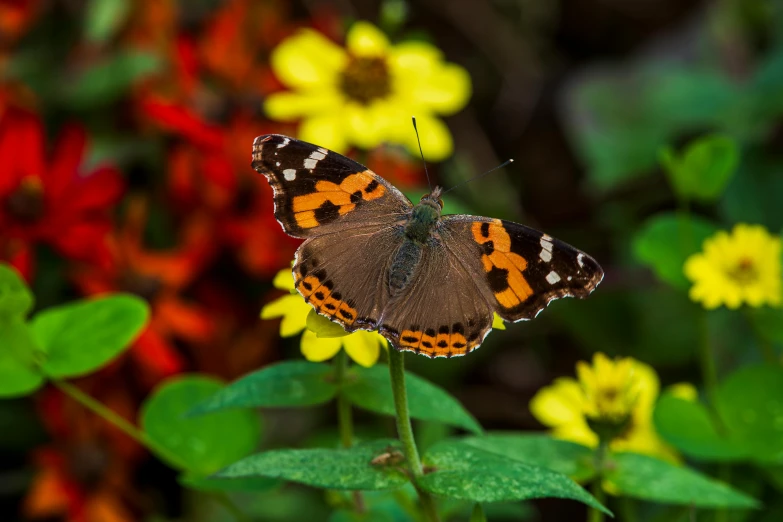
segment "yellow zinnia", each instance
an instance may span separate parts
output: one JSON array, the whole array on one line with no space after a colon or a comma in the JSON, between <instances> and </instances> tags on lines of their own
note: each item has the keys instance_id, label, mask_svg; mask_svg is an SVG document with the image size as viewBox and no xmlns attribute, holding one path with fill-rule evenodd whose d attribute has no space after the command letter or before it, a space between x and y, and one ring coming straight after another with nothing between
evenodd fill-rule
<instances>
[{"instance_id":1,"label":"yellow zinnia","mask_svg":"<svg viewBox=\"0 0 783 522\"><path fill-rule=\"evenodd\" d=\"M304 29L280 43L272 52L271 65L276 75L291 91L272 94L266 99L265 109L269 118L286 121L302 120L298 138L343 153L350 145L369 150L385 142L402 144L415 155L419 153L410 118L416 115L423 149L430 161L442 160L453 152L453 144L449 130L437 116L454 113L465 105L471 93L471 80L463 68L443 61L442 53L435 47L425 42L413 41L392 45L381 31L370 23L361 21L355 23L347 33L345 49L313 30Z\"/></svg>"},{"instance_id":2,"label":"yellow zinnia","mask_svg":"<svg viewBox=\"0 0 783 522\"><path fill-rule=\"evenodd\" d=\"M659 383L657 375L651 367L631 358L610 359L601 353L596 353L592 365L580 361L577 365L578 380L566 377L556 379L552 385L542 388L532 399L530 405L531 412L543 424L552 428L552 436L595 448L599 442L599 433L609 440L609 448L614 451L629 451L651 455L673 461L677 459L676 453L660 439L654 429L652 418L653 408L659 392Z\"/></svg>"},{"instance_id":3,"label":"yellow zinnia","mask_svg":"<svg viewBox=\"0 0 783 522\"><path fill-rule=\"evenodd\" d=\"M289 291L289 293L269 303L262 308L261 319L269 319L282 317L279 334L283 337L290 337L304 331L300 343L301 352L307 360L318 362L330 359L336 355L342 347L347 353L356 363L368 368L377 362L381 346L385 345L385 339L375 332L359 331L341 337L327 338L320 338L314 333L306 329L307 316L313 308L295 291L293 276L290 269L283 269L275 276L273 283L276 288Z\"/></svg>"},{"instance_id":4,"label":"yellow zinnia","mask_svg":"<svg viewBox=\"0 0 783 522\"><path fill-rule=\"evenodd\" d=\"M731 233L721 231L704 241L702 252L689 256L684 265L684 273L693 283L689 294L691 299L701 303L706 309L713 309L723 305L735 310L745 303L755 308L765 305L779 306L781 302L781 238L770 234L760 225L737 224Z\"/></svg>"}]
</instances>

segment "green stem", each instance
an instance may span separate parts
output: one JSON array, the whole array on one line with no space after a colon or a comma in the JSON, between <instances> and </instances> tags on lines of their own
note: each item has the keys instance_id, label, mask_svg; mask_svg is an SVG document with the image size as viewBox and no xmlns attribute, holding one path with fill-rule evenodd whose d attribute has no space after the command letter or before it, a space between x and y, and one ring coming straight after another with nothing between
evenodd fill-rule
<instances>
[{"instance_id":1,"label":"green stem","mask_svg":"<svg viewBox=\"0 0 783 522\"><path fill-rule=\"evenodd\" d=\"M429 494L418 487L417 481L423 474L423 469L414 437L408 407L404 368L404 353L391 347L389 351L389 366L392 389L395 404L398 435L403 447L403 452L423 509L428 519L432 522L438 522L439 518L433 498Z\"/></svg>"},{"instance_id":2,"label":"green stem","mask_svg":"<svg viewBox=\"0 0 783 522\"><path fill-rule=\"evenodd\" d=\"M714 354L711 346L707 316L707 312L700 310L698 320L700 357L702 378L711 409L714 409L718 383L717 373Z\"/></svg>"},{"instance_id":3,"label":"green stem","mask_svg":"<svg viewBox=\"0 0 783 522\"><path fill-rule=\"evenodd\" d=\"M348 448L352 446L353 440L353 425L351 405L342 390L343 382L344 384L348 365L346 350L341 349L338 353L334 360L334 375L335 381L339 390L336 397L338 424L338 428L341 444L344 448ZM363 513L365 509L364 499L360 491L354 491L351 493L355 510L359 513Z\"/></svg>"},{"instance_id":4,"label":"green stem","mask_svg":"<svg viewBox=\"0 0 783 522\"><path fill-rule=\"evenodd\" d=\"M766 363L773 364L778 364L778 357L772 344L768 338L761 332L753 315L755 311L751 310L746 307L745 312L745 317L754 333L756 339L763 359Z\"/></svg>"},{"instance_id":5,"label":"green stem","mask_svg":"<svg viewBox=\"0 0 783 522\"><path fill-rule=\"evenodd\" d=\"M182 469L188 469L187 465L182 461L180 457L154 442L141 430L124 418L74 385L66 381L51 378L50 382L57 388L71 398L109 423L146 448L156 453L175 466ZM239 522L248 522L249 520L225 494L214 494L215 498L228 509Z\"/></svg>"},{"instance_id":6,"label":"green stem","mask_svg":"<svg viewBox=\"0 0 783 522\"><path fill-rule=\"evenodd\" d=\"M608 441L600 441L595 453L595 462L596 476L591 485L591 493L600 504L605 506L606 498L606 494L602 486L603 478L606 462L606 458L608 450ZM603 522L605 519L605 513L597 508L590 508L588 516L588 522Z\"/></svg>"}]
</instances>

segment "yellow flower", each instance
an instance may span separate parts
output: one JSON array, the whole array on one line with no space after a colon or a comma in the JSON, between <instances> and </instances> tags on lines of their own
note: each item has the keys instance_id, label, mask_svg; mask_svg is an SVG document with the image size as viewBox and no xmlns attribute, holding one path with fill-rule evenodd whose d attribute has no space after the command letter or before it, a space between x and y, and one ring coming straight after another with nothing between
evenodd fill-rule
<instances>
[{"instance_id":1,"label":"yellow flower","mask_svg":"<svg viewBox=\"0 0 783 522\"><path fill-rule=\"evenodd\" d=\"M286 121L302 120L298 138L341 152L352 146L370 150L384 142L400 143L417 156L418 148L410 117L416 115L423 149L428 160L441 161L453 152L453 144L449 130L436 115L448 115L459 110L466 104L471 92L470 78L463 68L443 61L442 53L435 47L425 42L404 42L393 46L381 31L370 23L361 21L355 23L347 33L345 49L313 30L304 29L285 40L272 51L271 64L276 76L291 90L269 96L264 106L269 118Z\"/></svg>"},{"instance_id":2,"label":"yellow flower","mask_svg":"<svg viewBox=\"0 0 783 522\"><path fill-rule=\"evenodd\" d=\"M262 307L261 318L266 319L282 317L279 334L283 337L290 337L304 331L300 343L300 349L307 360L318 362L330 359L338 353L341 348L345 348L346 352L356 363L368 368L377 362L381 348L386 342L384 338L375 332L359 331L341 337L327 338L319 338L311 331L306 329L306 319L312 308L300 295L295 292L293 276L290 269L283 269L274 277L273 284L277 288L291 292Z\"/></svg>"},{"instance_id":3,"label":"yellow flower","mask_svg":"<svg viewBox=\"0 0 783 522\"><path fill-rule=\"evenodd\" d=\"M731 234L721 231L703 242L703 252L689 256L684 265L684 274L694 283L689 294L691 299L701 303L706 309L714 309L723 304L732 309L737 309L744 303L754 307L765 305L780 306L782 289L781 278L781 238L768 233L764 227L757 225L737 224Z\"/></svg>"},{"instance_id":4,"label":"yellow flower","mask_svg":"<svg viewBox=\"0 0 783 522\"><path fill-rule=\"evenodd\" d=\"M675 452L661 441L654 429L652 418L653 408L659 392L659 382L656 373L650 366L630 358L611 360L601 353L596 353L592 365L580 361L577 365L578 380L571 378L558 378L552 385L542 388L532 399L530 405L531 412L543 424L551 427L553 436L595 448L599 441L598 431L609 439L609 448L613 451L628 451L646 454L673 461L678 460Z\"/></svg>"}]
</instances>

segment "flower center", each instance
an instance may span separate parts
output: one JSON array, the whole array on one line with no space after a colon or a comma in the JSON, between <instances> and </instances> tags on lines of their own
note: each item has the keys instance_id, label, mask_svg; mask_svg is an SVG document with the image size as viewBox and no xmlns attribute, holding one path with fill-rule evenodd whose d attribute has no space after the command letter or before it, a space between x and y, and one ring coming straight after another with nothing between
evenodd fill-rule
<instances>
[{"instance_id":1,"label":"flower center","mask_svg":"<svg viewBox=\"0 0 783 522\"><path fill-rule=\"evenodd\" d=\"M35 178L25 178L15 190L10 194L5 203L6 211L18 221L27 224L32 223L41 218L44 212L44 207L43 190L40 181Z\"/></svg>"},{"instance_id":2,"label":"flower center","mask_svg":"<svg viewBox=\"0 0 783 522\"><path fill-rule=\"evenodd\" d=\"M122 275L119 286L126 291L144 299L149 302L155 299L162 289L163 285L159 278L145 275L129 270Z\"/></svg>"},{"instance_id":3,"label":"flower center","mask_svg":"<svg viewBox=\"0 0 783 522\"><path fill-rule=\"evenodd\" d=\"M386 61L382 58L372 57L352 57L342 74L341 83L341 89L348 97L363 104L367 104L373 100L386 97L391 91L390 75Z\"/></svg>"},{"instance_id":4,"label":"flower center","mask_svg":"<svg viewBox=\"0 0 783 522\"><path fill-rule=\"evenodd\" d=\"M740 285L746 285L751 284L758 280L758 273L752 260L747 257L740 259L739 263L728 272L729 276Z\"/></svg>"}]
</instances>

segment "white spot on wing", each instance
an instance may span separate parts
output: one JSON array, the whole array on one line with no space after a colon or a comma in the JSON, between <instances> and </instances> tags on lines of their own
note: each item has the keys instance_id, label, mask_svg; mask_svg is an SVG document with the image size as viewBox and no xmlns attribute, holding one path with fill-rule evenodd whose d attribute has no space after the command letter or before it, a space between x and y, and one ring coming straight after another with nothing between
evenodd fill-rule
<instances>
[{"instance_id":1,"label":"white spot on wing","mask_svg":"<svg viewBox=\"0 0 783 522\"><path fill-rule=\"evenodd\" d=\"M284 147L288 145L290 141L290 139L286 137L284 137L282 143L278 144L277 147L279 149Z\"/></svg>"},{"instance_id":2,"label":"white spot on wing","mask_svg":"<svg viewBox=\"0 0 783 522\"><path fill-rule=\"evenodd\" d=\"M285 169L283 172L284 178L289 181L292 181L296 179L296 170L294 169Z\"/></svg>"},{"instance_id":3,"label":"white spot on wing","mask_svg":"<svg viewBox=\"0 0 783 522\"><path fill-rule=\"evenodd\" d=\"M584 255L583 253L579 253L577 256L577 262L581 268L584 268L584 264L583 259L584 259Z\"/></svg>"},{"instance_id":4,"label":"white spot on wing","mask_svg":"<svg viewBox=\"0 0 783 522\"><path fill-rule=\"evenodd\" d=\"M318 160L310 159L312 158L308 158L304 160L304 168L307 169L311 170L315 168L317 164Z\"/></svg>"},{"instance_id":5,"label":"white spot on wing","mask_svg":"<svg viewBox=\"0 0 783 522\"><path fill-rule=\"evenodd\" d=\"M318 161L325 158L326 157L326 153L319 151L321 150L316 150L311 153L309 157L314 160Z\"/></svg>"},{"instance_id":6,"label":"white spot on wing","mask_svg":"<svg viewBox=\"0 0 783 522\"><path fill-rule=\"evenodd\" d=\"M280 167L281 163L280 162L276 162L276 166L279 167Z\"/></svg>"},{"instance_id":7,"label":"white spot on wing","mask_svg":"<svg viewBox=\"0 0 783 522\"><path fill-rule=\"evenodd\" d=\"M552 253L553 245L551 241L551 237L545 234L543 234L540 240L540 244L542 249L539 255L540 259L546 263L550 262L552 258Z\"/></svg>"},{"instance_id":8,"label":"white spot on wing","mask_svg":"<svg viewBox=\"0 0 783 522\"><path fill-rule=\"evenodd\" d=\"M551 271L546 277L546 279L549 283L553 285L561 280L560 276L555 271Z\"/></svg>"}]
</instances>

